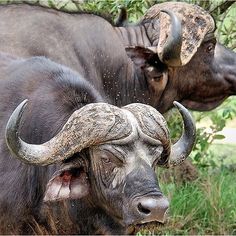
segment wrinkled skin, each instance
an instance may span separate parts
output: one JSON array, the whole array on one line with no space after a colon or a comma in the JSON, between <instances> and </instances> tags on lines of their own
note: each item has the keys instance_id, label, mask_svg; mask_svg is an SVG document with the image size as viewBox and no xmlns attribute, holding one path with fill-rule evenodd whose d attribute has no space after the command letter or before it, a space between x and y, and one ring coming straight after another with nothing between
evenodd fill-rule
<instances>
[{"instance_id":1,"label":"wrinkled skin","mask_svg":"<svg viewBox=\"0 0 236 236\"><path fill-rule=\"evenodd\" d=\"M236 54L218 44L215 51L212 42L203 42L196 54L184 67L169 67L160 62L157 55L148 50L143 46L156 46L158 42L158 25L151 23L140 24L124 27L116 27L100 17L90 14L70 14L33 6L22 5L15 6L0 6L0 37L1 41L0 50L12 54L24 57L39 55L44 55L79 72L99 90L111 103L119 106L134 102L142 102L153 106L163 113L170 109L174 100L181 102L191 109L200 111L213 109L221 103L227 97L235 94L236 82L235 70L236 66ZM132 45L140 46L138 50L132 51L127 50L126 55L125 47Z\"/></svg>"},{"instance_id":2,"label":"wrinkled skin","mask_svg":"<svg viewBox=\"0 0 236 236\"><path fill-rule=\"evenodd\" d=\"M160 156L162 150L162 146L150 149L150 146L139 141L135 141L126 145L113 145L107 144L94 147L82 152L79 156L74 156L72 160L63 165L49 182L50 186L46 189L46 197L49 191L51 195L50 205L54 201L52 197L59 181L66 186L66 181L64 184L64 179L68 179L68 176L80 183L76 185L77 192L80 188L79 198L82 196L81 200L75 203L79 216L70 212L74 225L77 229L71 230L70 233L95 234L124 234L136 232L136 224L140 224L154 221L161 222L165 219L166 211L169 205L167 200L161 193L155 171L155 163ZM74 185L70 185L70 191L73 191ZM57 182L53 181L56 175ZM66 187L63 192L67 192ZM65 223L64 227L68 227Z\"/></svg>"},{"instance_id":3,"label":"wrinkled skin","mask_svg":"<svg viewBox=\"0 0 236 236\"><path fill-rule=\"evenodd\" d=\"M12 57L5 54L0 54L0 95L1 99L0 108L0 176L0 187L1 191L0 198L0 234L7 234L125 234L134 232L136 224L154 221L164 222L166 211L169 203L160 190L155 172L156 163L163 151L163 146L158 139L156 145L151 144L137 133L130 141L122 144L107 144L90 147L74 155L64 162L43 167L26 164L15 158L10 152L6 144L4 131L8 120L14 109L25 98L29 98L29 104L23 115L19 132L23 140L30 143L41 144L55 136L73 112L88 103L103 102L105 101L94 87L82 78L82 76L69 69L42 57L29 58L25 60Z\"/></svg>"},{"instance_id":4,"label":"wrinkled skin","mask_svg":"<svg viewBox=\"0 0 236 236\"><path fill-rule=\"evenodd\" d=\"M143 144L138 142L134 142L127 145L103 145L100 147L92 148L91 152L93 173L100 177L98 178L93 178L97 181L93 183L92 189L96 191L99 200L98 202L107 208L109 213L114 216L122 224L126 226L155 221L161 222L164 218L165 212L168 206L168 202L163 196L160 190L154 169L155 163L160 155L162 148L161 146L151 150L149 145ZM148 201L152 201L153 207L155 206L155 210L151 205L145 205Z\"/></svg>"}]
</instances>

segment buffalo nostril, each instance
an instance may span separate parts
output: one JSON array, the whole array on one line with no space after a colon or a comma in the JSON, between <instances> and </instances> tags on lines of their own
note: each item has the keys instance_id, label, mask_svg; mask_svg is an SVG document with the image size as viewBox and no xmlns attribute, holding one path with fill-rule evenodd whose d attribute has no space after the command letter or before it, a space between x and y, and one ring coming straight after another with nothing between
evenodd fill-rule
<instances>
[{"instance_id":1,"label":"buffalo nostril","mask_svg":"<svg viewBox=\"0 0 236 236\"><path fill-rule=\"evenodd\" d=\"M149 197L144 197L137 200L139 201L136 201L136 210L138 211L139 217L142 217L142 222L145 222L156 221L164 223L166 216L167 211L169 206L169 202L168 201L165 197L161 196L155 197L157 196L153 196Z\"/></svg>"},{"instance_id":2,"label":"buffalo nostril","mask_svg":"<svg viewBox=\"0 0 236 236\"><path fill-rule=\"evenodd\" d=\"M146 214L147 215L151 213L154 209L158 207L158 203L155 199L148 197L147 197L140 199L140 200L138 204L138 210L142 213Z\"/></svg>"},{"instance_id":3,"label":"buffalo nostril","mask_svg":"<svg viewBox=\"0 0 236 236\"><path fill-rule=\"evenodd\" d=\"M139 212L143 213L147 215L151 213L151 210L147 209L148 208L143 207L141 203L138 203L138 208Z\"/></svg>"}]
</instances>

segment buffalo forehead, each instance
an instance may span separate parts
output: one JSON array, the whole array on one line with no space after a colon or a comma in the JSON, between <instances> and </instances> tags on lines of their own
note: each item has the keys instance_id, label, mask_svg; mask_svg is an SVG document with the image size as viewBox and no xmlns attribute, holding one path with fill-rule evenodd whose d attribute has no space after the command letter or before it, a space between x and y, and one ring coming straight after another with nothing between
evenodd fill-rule
<instances>
[{"instance_id":1,"label":"buffalo forehead","mask_svg":"<svg viewBox=\"0 0 236 236\"><path fill-rule=\"evenodd\" d=\"M130 111L135 117L138 123L139 127L139 132L142 136L142 133L156 140L160 140L161 142L162 143L167 141L168 143L169 137L169 133L166 122L163 116L154 108L148 105L136 103L134 103L123 107L123 108Z\"/></svg>"},{"instance_id":2,"label":"buffalo forehead","mask_svg":"<svg viewBox=\"0 0 236 236\"><path fill-rule=\"evenodd\" d=\"M63 146L63 149L59 148L55 152L55 156L62 156L70 150L70 153L78 152L87 147L98 145L105 143L125 141L125 143L128 141L135 141L138 137L138 133L144 133L145 135L166 144L166 140L169 140L168 130L167 129L165 120L159 112L150 106L142 104L131 104L125 107L121 108L105 103L96 103L94 104L89 104L74 112L68 120L57 138L53 140L53 146L59 147Z\"/></svg>"},{"instance_id":3,"label":"buffalo forehead","mask_svg":"<svg viewBox=\"0 0 236 236\"><path fill-rule=\"evenodd\" d=\"M187 64L195 53L207 34L213 32L214 32L215 26L214 20L209 13L200 7L199 6L181 2L166 2L168 3L157 4L150 8L145 14L144 19L160 19L160 33L157 51L160 53L162 52L169 32L170 32L170 17L165 13L160 13L160 11L165 9L173 11L178 17L182 23L182 37L183 39L181 51L181 57L182 65Z\"/></svg>"}]
</instances>

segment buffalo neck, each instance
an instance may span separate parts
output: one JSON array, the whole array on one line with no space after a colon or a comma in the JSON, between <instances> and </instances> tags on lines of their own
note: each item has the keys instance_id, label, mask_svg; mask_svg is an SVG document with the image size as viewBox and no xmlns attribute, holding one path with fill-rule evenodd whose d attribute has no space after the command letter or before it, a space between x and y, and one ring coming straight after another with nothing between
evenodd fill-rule
<instances>
[{"instance_id":1,"label":"buffalo neck","mask_svg":"<svg viewBox=\"0 0 236 236\"><path fill-rule=\"evenodd\" d=\"M151 44L146 31L145 27L142 25L131 25L133 26L121 27L115 27L115 29L122 41L125 47L133 46L137 46L146 47L151 46Z\"/></svg>"},{"instance_id":2,"label":"buffalo neck","mask_svg":"<svg viewBox=\"0 0 236 236\"><path fill-rule=\"evenodd\" d=\"M119 87L116 94L118 94L114 97L113 104L114 104L118 106L122 106L126 105L130 103L143 103L151 105L154 105L151 98L152 94L149 90L148 82L146 77L142 69L141 68L137 68L132 61L132 60L127 57L126 69L123 73L124 76L123 77L118 84L118 88ZM113 84L117 89L117 84L113 83ZM121 93L120 91L122 91L122 95Z\"/></svg>"}]
</instances>

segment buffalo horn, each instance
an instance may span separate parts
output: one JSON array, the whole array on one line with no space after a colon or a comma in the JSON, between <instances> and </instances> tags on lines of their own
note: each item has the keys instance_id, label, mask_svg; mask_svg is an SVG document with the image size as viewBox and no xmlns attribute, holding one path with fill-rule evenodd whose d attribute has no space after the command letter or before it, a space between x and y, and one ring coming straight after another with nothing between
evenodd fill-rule
<instances>
[{"instance_id":1,"label":"buffalo horn","mask_svg":"<svg viewBox=\"0 0 236 236\"><path fill-rule=\"evenodd\" d=\"M38 165L47 165L62 161L69 158L75 153L79 152L83 149L90 146L100 144L115 139L119 139L130 135L132 128L128 125L126 116L122 115L119 109L111 105L104 103L94 103L86 105L73 113L67 121L59 133L45 143L37 145L35 144L29 144L22 140L19 135L19 129L21 118L28 101L24 100L14 111L8 121L5 134L6 142L10 150L17 158L26 163ZM117 131L116 123L118 121L119 128Z\"/></svg>"},{"instance_id":2,"label":"buffalo horn","mask_svg":"<svg viewBox=\"0 0 236 236\"><path fill-rule=\"evenodd\" d=\"M181 163L185 160L190 153L194 145L196 136L196 130L195 123L191 115L185 107L179 103L175 101L174 104L176 106L180 113L183 119L184 126L183 128L183 132L181 138L171 147L171 151L168 162L167 167L173 167L180 164Z\"/></svg>"},{"instance_id":3,"label":"buffalo horn","mask_svg":"<svg viewBox=\"0 0 236 236\"><path fill-rule=\"evenodd\" d=\"M173 67L177 66L181 66L182 64L180 54L181 56L182 36L182 27L181 22L178 18L172 11L167 10L163 10L160 12L164 12L166 13L170 16L171 20L171 28L170 33L165 44L161 53L159 53L159 57L162 62L169 66L173 66Z\"/></svg>"},{"instance_id":4,"label":"buffalo horn","mask_svg":"<svg viewBox=\"0 0 236 236\"><path fill-rule=\"evenodd\" d=\"M38 156L42 156L48 152L48 148L44 145L38 145L28 144L23 141L19 136L19 129L20 123L25 107L27 106L28 100L25 100L19 104L12 114L9 120L8 121L6 128L5 136L8 147L11 151L13 153L20 159L24 160L25 162L32 163L30 162L35 163L39 161ZM42 161L45 162L45 160Z\"/></svg>"}]
</instances>

